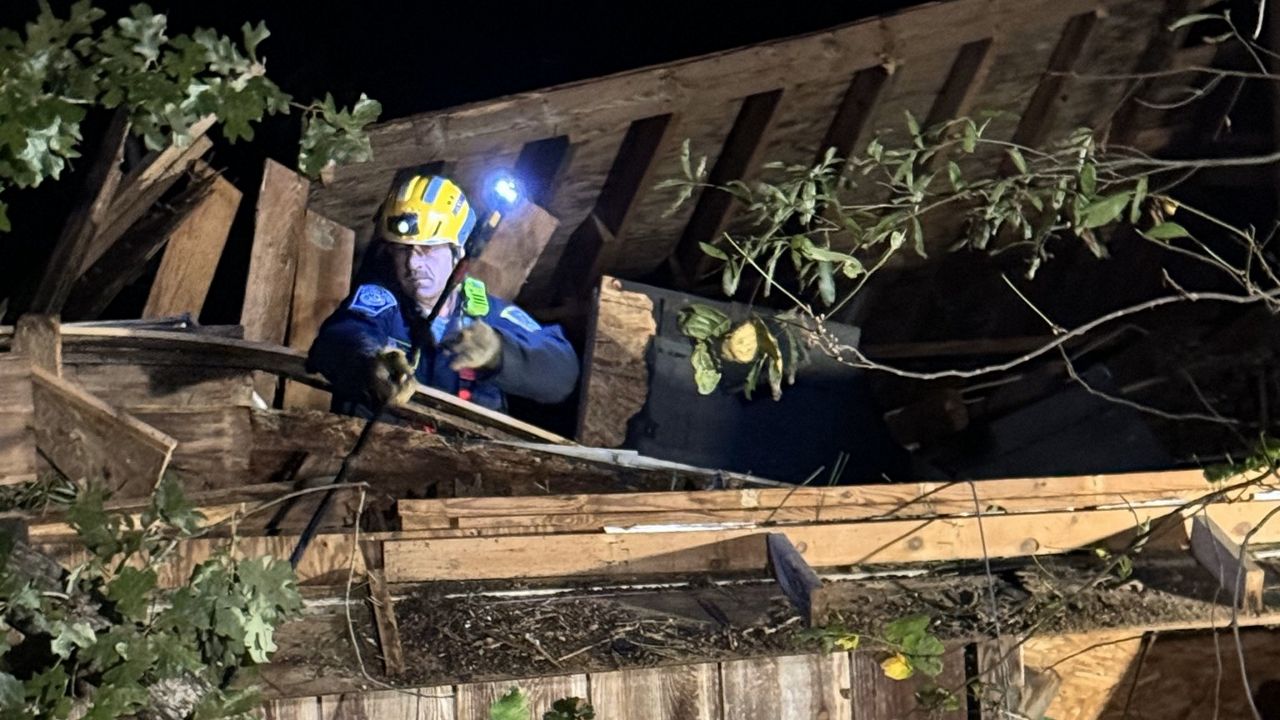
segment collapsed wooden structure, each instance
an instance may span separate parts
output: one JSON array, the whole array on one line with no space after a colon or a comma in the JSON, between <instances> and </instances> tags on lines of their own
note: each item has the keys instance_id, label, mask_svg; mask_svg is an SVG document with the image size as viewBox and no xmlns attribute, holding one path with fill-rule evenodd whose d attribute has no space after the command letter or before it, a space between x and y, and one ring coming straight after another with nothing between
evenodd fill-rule
<instances>
[{"instance_id":1,"label":"collapsed wooden structure","mask_svg":"<svg viewBox=\"0 0 1280 720\"><path fill-rule=\"evenodd\" d=\"M656 463L623 454L527 439L500 417L458 416L458 407L424 406L410 411L478 425L490 438L387 426L353 478L371 484L361 502L389 498L383 530L361 529L340 518L318 537L298 573L316 607L347 608L353 581L375 604L364 633L378 636L383 661L393 666L399 653L395 617L399 599L430 586L480 582L499 590L530 583L549 589L582 584L642 595L657 582L666 604L649 612L671 613L672 598L697 598L690 578L753 583L758 602L787 597L799 622L818 626L837 621L870 581L848 581L879 566L907 577L940 564L1051 557L1099 548L1129 556L1138 568L1178 562L1180 580L1161 586L1145 574L1146 592L1177 599L1135 626L1075 617L1056 631L1008 637L1019 649L998 656L1019 661L1016 677L1065 660L1103 635L1272 624L1280 620L1265 597L1266 559L1254 560L1254 550L1280 543L1276 501L1260 479L1235 478L1210 485L1199 471L868 486L779 488L755 479ZM235 519L237 553L285 555L312 504L305 502L266 522L302 479L332 474L338 455L353 441L359 422L312 411L250 408L254 379L263 373L322 385L298 370L296 355L253 343L191 332L67 327L29 320L13 332L1 364L8 376L5 420L31 431L5 442L7 467L19 467L11 458L37 452L62 473L96 474L116 483L115 507L125 510L164 470L176 471L208 515L209 536L183 542L160 582L180 585L195 565L226 544L228 521ZM531 691L537 705L577 693L620 718L812 717L821 710L839 718L875 706L887 718L914 708L917 686L884 679L875 650L715 661L652 669L619 669L540 679L512 678L371 692L353 667L308 680L306 668L268 668L272 717L362 717L381 712L448 718L482 718L490 702L514 682ZM181 345L208 357L234 347L241 360L221 366L224 378L165 389L165 364L149 365L132 344L167 342L160 363L174 362ZM79 547L57 514L27 517L32 544L71 566ZM999 647L972 636L952 638L944 683L965 684L965 647L985 647L985 668ZM214 415L243 417L244 431L219 438ZM199 432L186 433L176 418L201 419ZM314 616L293 631L303 636L317 634ZM1072 649L1054 658L1044 648L1061 648L1070 629ZM1055 696L1060 704L1078 702L1069 685ZM1195 583L1221 585L1216 597L1205 597ZM433 483L441 497L412 499ZM1108 670L1122 678L1131 656ZM278 479L287 466L296 474L288 482ZM750 604L723 612L750 613Z\"/></svg>"}]
</instances>

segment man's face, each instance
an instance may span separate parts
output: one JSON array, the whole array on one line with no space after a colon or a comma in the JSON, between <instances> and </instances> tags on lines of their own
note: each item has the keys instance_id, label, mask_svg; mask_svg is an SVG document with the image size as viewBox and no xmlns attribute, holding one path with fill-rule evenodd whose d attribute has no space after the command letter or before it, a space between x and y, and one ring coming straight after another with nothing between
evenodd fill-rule
<instances>
[{"instance_id":1,"label":"man's face","mask_svg":"<svg viewBox=\"0 0 1280 720\"><path fill-rule=\"evenodd\" d=\"M455 262L452 246L447 244L422 246L391 244L390 250L402 290L405 294L415 298L420 314L427 315L444 291Z\"/></svg>"}]
</instances>

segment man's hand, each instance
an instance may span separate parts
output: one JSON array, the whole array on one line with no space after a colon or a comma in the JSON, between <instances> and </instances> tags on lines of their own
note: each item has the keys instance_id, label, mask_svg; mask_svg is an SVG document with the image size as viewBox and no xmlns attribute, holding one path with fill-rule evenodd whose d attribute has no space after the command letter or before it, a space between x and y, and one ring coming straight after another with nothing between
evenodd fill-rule
<instances>
[{"instance_id":1,"label":"man's hand","mask_svg":"<svg viewBox=\"0 0 1280 720\"><path fill-rule=\"evenodd\" d=\"M398 349L386 349L371 358L369 376L369 389L375 400L381 405L394 406L404 405L412 397L417 385L413 371L404 352Z\"/></svg>"},{"instance_id":2,"label":"man's hand","mask_svg":"<svg viewBox=\"0 0 1280 720\"><path fill-rule=\"evenodd\" d=\"M445 340L444 347L453 354L449 367L456 372L466 369L482 371L497 369L501 365L502 357L502 343L498 333L487 323L476 320Z\"/></svg>"}]
</instances>

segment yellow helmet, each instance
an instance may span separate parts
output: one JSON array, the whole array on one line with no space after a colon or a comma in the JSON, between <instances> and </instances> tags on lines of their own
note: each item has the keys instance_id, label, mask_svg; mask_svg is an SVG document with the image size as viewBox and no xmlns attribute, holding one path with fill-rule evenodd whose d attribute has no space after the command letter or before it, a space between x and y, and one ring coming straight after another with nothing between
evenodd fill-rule
<instances>
[{"instance_id":1,"label":"yellow helmet","mask_svg":"<svg viewBox=\"0 0 1280 720\"><path fill-rule=\"evenodd\" d=\"M413 245L427 245L454 244L460 253L468 236L476 223L476 213L459 187L449 179L440 176L414 175L402 182L388 198L382 209L379 227L382 238L390 242Z\"/></svg>"}]
</instances>

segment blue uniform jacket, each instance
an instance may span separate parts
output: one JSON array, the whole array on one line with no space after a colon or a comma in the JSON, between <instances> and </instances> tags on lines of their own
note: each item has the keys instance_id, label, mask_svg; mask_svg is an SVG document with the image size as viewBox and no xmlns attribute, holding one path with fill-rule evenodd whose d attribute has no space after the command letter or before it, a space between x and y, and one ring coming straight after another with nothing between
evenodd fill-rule
<instances>
[{"instance_id":1,"label":"blue uniform jacket","mask_svg":"<svg viewBox=\"0 0 1280 720\"><path fill-rule=\"evenodd\" d=\"M413 345L410 321L415 302L398 291L398 283L388 279L374 279L361 284L323 324L309 352L307 370L323 374L334 387L334 410L351 412L354 406L371 406L367 390L369 359L384 348L399 347L409 353ZM489 295L489 313L483 318L500 336L503 349L501 366L497 370L482 372L469 385L472 401L495 410L504 410L506 393L545 403L562 402L576 386L579 359L558 325L541 326L519 307ZM464 382L449 366L449 352L439 349L425 349L415 374L419 382L456 395ZM469 320L463 313L460 301L448 317L438 318L432 333L437 340L455 333L461 323Z\"/></svg>"}]
</instances>

